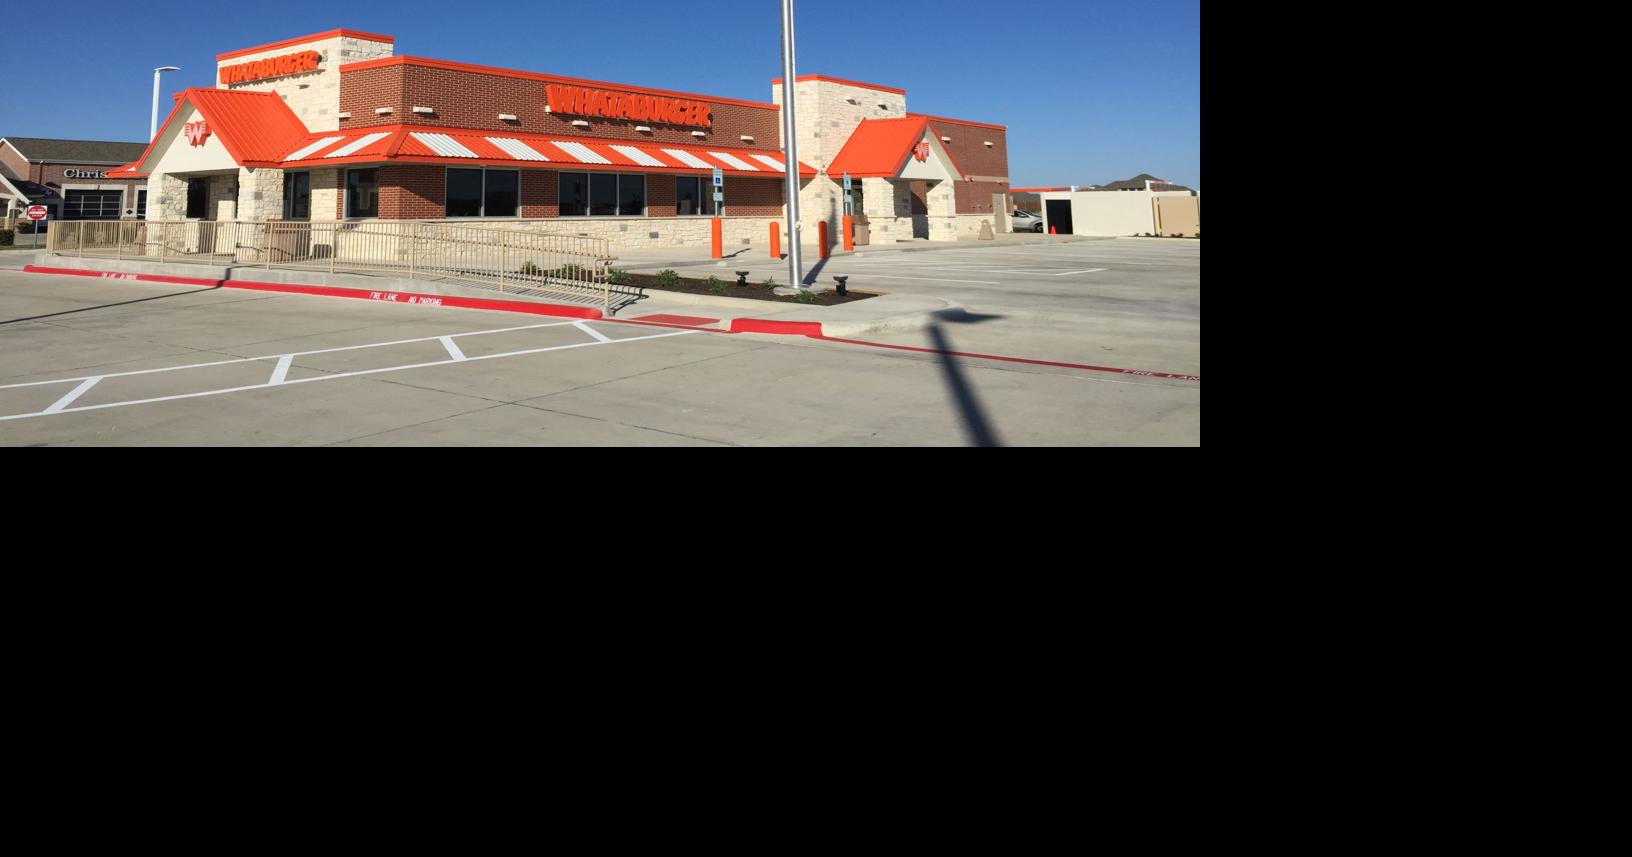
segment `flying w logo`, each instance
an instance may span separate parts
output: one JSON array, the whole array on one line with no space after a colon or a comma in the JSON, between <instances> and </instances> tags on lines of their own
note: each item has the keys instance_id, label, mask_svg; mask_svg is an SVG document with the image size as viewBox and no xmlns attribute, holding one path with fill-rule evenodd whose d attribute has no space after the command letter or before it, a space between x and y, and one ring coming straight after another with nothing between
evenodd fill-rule
<instances>
[{"instance_id":1,"label":"flying w logo","mask_svg":"<svg viewBox=\"0 0 1632 857\"><path fill-rule=\"evenodd\" d=\"M191 146L198 147L204 145L210 133L206 123L202 121L198 122L188 123L184 126L184 134Z\"/></svg>"}]
</instances>

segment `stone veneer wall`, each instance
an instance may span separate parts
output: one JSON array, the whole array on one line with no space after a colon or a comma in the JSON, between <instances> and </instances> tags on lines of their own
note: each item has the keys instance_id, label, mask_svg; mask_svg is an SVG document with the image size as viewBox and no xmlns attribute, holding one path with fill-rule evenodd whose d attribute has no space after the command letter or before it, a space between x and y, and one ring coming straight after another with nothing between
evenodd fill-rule
<instances>
[{"instance_id":1,"label":"stone veneer wall","mask_svg":"<svg viewBox=\"0 0 1632 857\"><path fill-rule=\"evenodd\" d=\"M823 172L864 119L901 119L906 116L906 94L823 80L808 80L795 83L798 113L797 136L799 160ZM842 179L820 176L801 185L800 202L802 227L810 231L805 243L815 243L816 223L828 221L831 235L838 237L843 215ZM773 84L773 103L782 104L782 86ZM859 103L849 104L850 98ZM909 222L907 237L911 235Z\"/></svg>"},{"instance_id":2,"label":"stone veneer wall","mask_svg":"<svg viewBox=\"0 0 1632 857\"><path fill-rule=\"evenodd\" d=\"M281 45L267 50L218 61L218 82L219 68L310 50L324 55L316 71L226 86L217 82L217 88L244 91L277 92L310 131L332 131L340 128L341 76L340 65L392 56L393 43L365 40L342 35L308 42Z\"/></svg>"}]
</instances>

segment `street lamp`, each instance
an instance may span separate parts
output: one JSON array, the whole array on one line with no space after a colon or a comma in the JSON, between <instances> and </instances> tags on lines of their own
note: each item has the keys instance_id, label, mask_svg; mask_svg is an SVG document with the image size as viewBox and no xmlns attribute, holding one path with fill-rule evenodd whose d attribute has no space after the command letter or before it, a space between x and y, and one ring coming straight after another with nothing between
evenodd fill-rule
<instances>
[{"instance_id":1,"label":"street lamp","mask_svg":"<svg viewBox=\"0 0 1632 857\"><path fill-rule=\"evenodd\" d=\"M167 67L158 67L154 70L152 104L150 127L150 142L157 134L157 118L159 105L160 83L160 76L163 72L180 71L178 67Z\"/></svg>"},{"instance_id":2,"label":"street lamp","mask_svg":"<svg viewBox=\"0 0 1632 857\"><path fill-rule=\"evenodd\" d=\"M782 0L783 96L782 112L785 165L786 205L790 243L788 256L790 281L789 285L804 290L801 254L801 245L799 199L799 166L796 133L796 66L793 0Z\"/></svg>"}]
</instances>

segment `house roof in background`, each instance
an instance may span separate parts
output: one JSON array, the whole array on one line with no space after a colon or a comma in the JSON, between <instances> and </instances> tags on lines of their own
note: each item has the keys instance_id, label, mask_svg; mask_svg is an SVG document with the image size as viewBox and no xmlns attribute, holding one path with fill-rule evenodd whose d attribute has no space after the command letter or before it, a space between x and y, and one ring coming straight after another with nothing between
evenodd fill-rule
<instances>
[{"instance_id":1,"label":"house roof in background","mask_svg":"<svg viewBox=\"0 0 1632 857\"><path fill-rule=\"evenodd\" d=\"M27 160L54 163L85 164L124 164L140 156L146 148L147 143L55 139L7 136L0 139L9 143Z\"/></svg>"}]
</instances>

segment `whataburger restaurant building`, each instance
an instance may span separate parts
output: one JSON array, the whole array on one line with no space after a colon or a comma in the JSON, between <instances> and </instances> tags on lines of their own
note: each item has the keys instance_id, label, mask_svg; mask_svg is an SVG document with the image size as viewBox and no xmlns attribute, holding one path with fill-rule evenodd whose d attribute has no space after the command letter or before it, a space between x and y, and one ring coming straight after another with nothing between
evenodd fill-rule
<instances>
[{"instance_id":1,"label":"whataburger restaurant building","mask_svg":"<svg viewBox=\"0 0 1632 857\"><path fill-rule=\"evenodd\" d=\"M396 55L392 36L335 30L218 55L217 88L182 91L158 135L138 160L109 171L109 177L146 179L149 220L330 221L381 219L505 221L548 232L610 238L614 247L709 246L715 170L723 174L723 229L726 246L768 242L770 225L784 218L785 177L781 138L781 80L773 81L773 102L763 103ZM907 113L905 90L810 74L797 79L802 233L813 244L817 221L826 220L836 237L844 210L843 175L852 178L854 212L865 217L874 243L917 238L944 241L978 233L983 220L1007 231L1008 161L1004 126Z\"/></svg>"}]
</instances>

